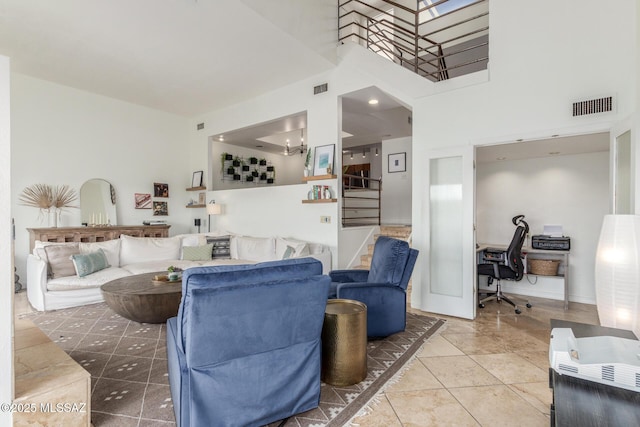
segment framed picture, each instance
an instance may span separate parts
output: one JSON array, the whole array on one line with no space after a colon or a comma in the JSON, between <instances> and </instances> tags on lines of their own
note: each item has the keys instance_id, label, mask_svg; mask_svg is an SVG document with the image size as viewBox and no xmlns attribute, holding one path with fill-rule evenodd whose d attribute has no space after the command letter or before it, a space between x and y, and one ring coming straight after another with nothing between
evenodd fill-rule
<instances>
[{"instance_id":1,"label":"framed picture","mask_svg":"<svg viewBox=\"0 0 640 427\"><path fill-rule=\"evenodd\" d=\"M153 201L153 216L167 216L168 214L168 206L167 202Z\"/></svg>"},{"instance_id":2,"label":"framed picture","mask_svg":"<svg viewBox=\"0 0 640 427\"><path fill-rule=\"evenodd\" d=\"M400 153L388 154L388 173L402 172L406 172L406 152Z\"/></svg>"},{"instance_id":3,"label":"framed picture","mask_svg":"<svg viewBox=\"0 0 640 427\"><path fill-rule=\"evenodd\" d=\"M203 171L197 171L193 173L192 179L192 183L191 187L200 187L202 186L203 178Z\"/></svg>"},{"instance_id":4,"label":"framed picture","mask_svg":"<svg viewBox=\"0 0 640 427\"><path fill-rule=\"evenodd\" d=\"M321 175L331 174L333 169L335 146L335 144L327 145L316 147L314 151L314 167L313 174L314 176Z\"/></svg>"},{"instance_id":5,"label":"framed picture","mask_svg":"<svg viewBox=\"0 0 640 427\"><path fill-rule=\"evenodd\" d=\"M151 194L147 193L134 193L135 207L135 209L151 209L152 207Z\"/></svg>"},{"instance_id":6,"label":"framed picture","mask_svg":"<svg viewBox=\"0 0 640 427\"><path fill-rule=\"evenodd\" d=\"M200 194L199 192L198 204L202 205L206 204L206 194L205 192L201 192Z\"/></svg>"},{"instance_id":7,"label":"framed picture","mask_svg":"<svg viewBox=\"0 0 640 427\"><path fill-rule=\"evenodd\" d=\"M162 197L167 198L169 197L169 193L168 184L162 183L154 183L154 197Z\"/></svg>"}]
</instances>

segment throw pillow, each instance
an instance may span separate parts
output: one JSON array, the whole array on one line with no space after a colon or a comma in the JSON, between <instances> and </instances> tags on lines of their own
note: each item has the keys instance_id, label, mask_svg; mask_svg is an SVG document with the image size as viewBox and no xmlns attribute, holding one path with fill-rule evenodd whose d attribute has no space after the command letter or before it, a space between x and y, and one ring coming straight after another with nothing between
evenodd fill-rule
<instances>
[{"instance_id":1,"label":"throw pillow","mask_svg":"<svg viewBox=\"0 0 640 427\"><path fill-rule=\"evenodd\" d=\"M295 248L291 246L287 246L287 247L282 257L282 259L288 259L292 257L295 253Z\"/></svg>"},{"instance_id":2,"label":"throw pillow","mask_svg":"<svg viewBox=\"0 0 640 427\"><path fill-rule=\"evenodd\" d=\"M279 259L285 259L284 254L288 247L292 247L294 249L294 253L289 257L296 257L294 258L309 256L310 253L308 243L306 242L288 238L284 238L278 237L276 240L276 257Z\"/></svg>"},{"instance_id":3,"label":"throw pillow","mask_svg":"<svg viewBox=\"0 0 640 427\"><path fill-rule=\"evenodd\" d=\"M110 267L109 263L105 254L102 249L98 249L97 251L84 254L71 255L71 257L76 273L79 277L83 277L106 268Z\"/></svg>"},{"instance_id":4,"label":"throw pillow","mask_svg":"<svg viewBox=\"0 0 640 427\"><path fill-rule=\"evenodd\" d=\"M109 265L115 267L119 267L120 251L121 242L120 239L115 239L106 241L98 242L80 242L79 244L80 254L86 254L94 252L100 249L104 252L104 254L107 258Z\"/></svg>"},{"instance_id":5,"label":"throw pillow","mask_svg":"<svg viewBox=\"0 0 640 427\"><path fill-rule=\"evenodd\" d=\"M182 260L198 261L207 261L212 259L213 244L205 244L207 245L195 246L184 246L182 249L183 255Z\"/></svg>"},{"instance_id":6,"label":"throw pillow","mask_svg":"<svg viewBox=\"0 0 640 427\"><path fill-rule=\"evenodd\" d=\"M46 259L49 267L50 277L54 278L72 276L76 274L74 266L70 257L75 254L79 254L79 249L78 244L65 244L61 245L48 245L43 248L46 255Z\"/></svg>"}]
</instances>

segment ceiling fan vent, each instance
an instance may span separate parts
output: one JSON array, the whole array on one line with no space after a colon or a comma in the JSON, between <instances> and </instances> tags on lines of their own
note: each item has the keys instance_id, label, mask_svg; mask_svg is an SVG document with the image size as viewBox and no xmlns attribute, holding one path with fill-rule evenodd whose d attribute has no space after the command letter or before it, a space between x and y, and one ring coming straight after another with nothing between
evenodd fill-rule
<instances>
[{"instance_id":1,"label":"ceiling fan vent","mask_svg":"<svg viewBox=\"0 0 640 427\"><path fill-rule=\"evenodd\" d=\"M605 112L609 112L613 110L613 96L608 96L610 97L606 97L588 100L576 102L573 103L573 116L575 117L584 115L600 113Z\"/></svg>"}]
</instances>

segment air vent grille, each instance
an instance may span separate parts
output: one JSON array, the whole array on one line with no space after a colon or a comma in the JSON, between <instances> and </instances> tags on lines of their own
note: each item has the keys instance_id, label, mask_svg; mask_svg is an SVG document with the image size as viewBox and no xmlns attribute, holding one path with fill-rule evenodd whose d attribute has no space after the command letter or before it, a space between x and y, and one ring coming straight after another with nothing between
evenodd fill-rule
<instances>
[{"instance_id":1,"label":"air vent grille","mask_svg":"<svg viewBox=\"0 0 640 427\"><path fill-rule=\"evenodd\" d=\"M602 378L603 380L612 381L614 381L614 366L612 365L604 365L606 366L602 366L602 372L601 370Z\"/></svg>"},{"instance_id":2,"label":"air vent grille","mask_svg":"<svg viewBox=\"0 0 640 427\"><path fill-rule=\"evenodd\" d=\"M577 367L571 366L572 365L559 364L558 369L561 370L578 374L578 370Z\"/></svg>"},{"instance_id":3,"label":"air vent grille","mask_svg":"<svg viewBox=\"0 0 640 427\"><path fill-rule=\"evenodd\" d=\"M576 102L573 103L573 117L579 116L599 113L612 111L613 107L613 96Z\"/></svg>"},{"instance_id":4,"label":"air vent grille","mask_svg":"<svg viewBox=\"0 0 640 427\"><path fill-rule=\"evenodd\" d=\"M328 83L325 83L314 87L314 95L316 95L322 93L327 92L328 88Z\"/></svg>"}]
</instances>

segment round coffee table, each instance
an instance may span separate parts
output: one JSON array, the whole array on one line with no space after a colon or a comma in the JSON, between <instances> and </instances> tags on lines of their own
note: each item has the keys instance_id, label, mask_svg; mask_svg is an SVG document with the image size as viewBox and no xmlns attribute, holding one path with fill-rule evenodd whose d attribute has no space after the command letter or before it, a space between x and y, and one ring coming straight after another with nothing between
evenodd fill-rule
<instances>
[{"instance_id":1,"label":"round coffee table","mask_svg":"<svg viewBox=\"0 0 640 427\"><path fill-rule=\"evenodd\" d=\"M114 280L101 286L101 291L108 306L118 314L128 319L141 323L163 323L169 318L177 315L178 309L181 299L181 281L156 285L152 281L156 275L161 275L167 273L146 273L126 277Z\"/></svg>"}]
</instances>

